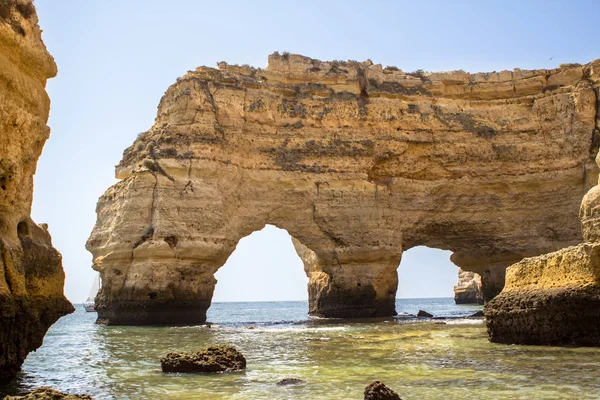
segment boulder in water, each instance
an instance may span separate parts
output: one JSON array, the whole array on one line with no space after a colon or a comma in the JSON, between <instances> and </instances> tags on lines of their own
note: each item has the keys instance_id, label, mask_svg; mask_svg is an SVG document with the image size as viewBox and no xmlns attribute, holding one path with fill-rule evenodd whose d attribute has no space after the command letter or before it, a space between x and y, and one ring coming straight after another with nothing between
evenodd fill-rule
<instances>
[{"instance_id":1,"label":"boulder in water","mask_svg":"<svg viewBox=\"0 0 600 400\"><path fill-rule=\"evenodd\" d=\"M364 395L364 400L402 400L398 394L388 387L381 381L374 381L365 388Z\"/></svg>"},{"instance_id":2,"label":"boulder in water","mask_svg":"<svg viewBox=\"0 0 600 400\"><path fill-rule=\"evenodd\" d=\"M417 317L424 318L432 318L433 316L433 315L423 310L419 310L418 314L417 312Z\"/></svg>"},{"instance_id":3,"label":"boulder in water","mask_svg":"<svg viewBox=\"0 0 600 400\"><path fill-rule=\"evenodd\" d=\"M83 394L71 394L63 393L48 387L40 387L35 390L24 396L6 396L3 400L94 400L91 396Z\"/></svg>"},{"instance_id":4,"label":"boulder in water","mask_svg":"<svg viewBox=\"0 0 600 400\"><path fill-rule=\"evenodd\" d=\"M284 378L277 383L277 385L293 385L304 384L307 382L306 381L296 378Z\"/></svg>"},{"instance_id":5,"label":"boulder in water","mask_svg":"<svg viewBox=\"0 0 600 400\"><path fill-rule=\"evenodd\" d=\"M469 318L480 318L484 317L484 311L482 310L480 310L476 312L469 316Z\"/></svg>"},{"instance_id":6,"label":"boulder in water","mask_svg":"<svg viewBox=\"0 0 600 400\"><path fill-rule=\"evenodd\" d=\"M161 359L162 372L184 372L207 373L212 373L240 371L246 368L246 358L235 347L227 345L219 346L208 346L197 352L190 353L180 352L171 352Z\"/></svg>"}]
</instances>

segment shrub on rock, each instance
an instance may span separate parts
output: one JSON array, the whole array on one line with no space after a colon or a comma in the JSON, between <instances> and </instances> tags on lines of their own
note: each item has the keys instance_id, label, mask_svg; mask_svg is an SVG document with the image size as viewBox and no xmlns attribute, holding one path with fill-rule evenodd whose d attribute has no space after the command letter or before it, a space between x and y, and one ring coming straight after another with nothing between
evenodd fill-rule
<instances>
[{"instance_id":1,"label":"shrub on rock","mask_svg":"<svg viewBox=\"0 0 600 400\"><path fill-rule=\"evenodd\" d=\"M185 372L208 373L229 372L242 370L246 368L246 358L235 347L227 345L219 346L208 346L197 352L188 353L182 352L171 352L161 359L162 372Z\"/></svg>"}]
</instances>

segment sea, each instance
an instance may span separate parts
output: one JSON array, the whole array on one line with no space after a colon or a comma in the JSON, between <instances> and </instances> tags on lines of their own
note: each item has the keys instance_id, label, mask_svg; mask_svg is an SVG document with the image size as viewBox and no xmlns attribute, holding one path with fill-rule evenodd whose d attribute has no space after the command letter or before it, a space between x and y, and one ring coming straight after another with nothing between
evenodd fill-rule
<instances>
[{"instance_id":1,"label":"sea","mask_svg":"<svg viewBox=\"0 0 600 400\"><path fill-rule=\"evenodd\" d=\"M86 393L98 400L121 399L362 399L365 386L375 380L381 380L406 400L457 399L600 399L600 348L523 346L495 344L488 342L485 325L481 319L466 318L483 307L468 305L455 305L452 298L397 299L398 317L367 320L322 319L308 317L308 302L269 302L213 303L208 313L208 324L196 326L152 327L103 326L95 324L96 313L86 313L80 305L73 314L63 317L48 330L42 347L28 356L18 377L9 386L0 386L0 395L25 393L39 386L48 386L68 393ZM160 358L172 351L192 351L214 344L232 344L247 358L247 369L243 372L210 375L190 374L169 374L161 372ZM305 383L294 385L277 385L284 378L299 378ZM436 319L418 319L413 316L422 309L434 315Z\"/></svg>"}]
</instances>

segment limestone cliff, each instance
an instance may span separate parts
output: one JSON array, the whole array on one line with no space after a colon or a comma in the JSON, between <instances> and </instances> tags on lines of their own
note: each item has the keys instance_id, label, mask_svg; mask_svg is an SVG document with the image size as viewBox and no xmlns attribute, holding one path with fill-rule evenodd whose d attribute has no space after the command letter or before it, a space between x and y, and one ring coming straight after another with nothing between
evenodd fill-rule
<instances>
[{"instance_id":1,"label":"limestone cliff","mask_svg":"<svg viewBox=\"0 0 600 400\"><path fill-rule=\"evenodd\" d=\"M454 298L456 304L483 304L484 302L483 295L481 289L481 277L476 273L459 269L458 278L458 283L454 288L455 297Z\"/></svg>"},{"instance_id":2,"label":"limestone cliff","mask_svg":"<svg viewBox=\"0 0 600 400\"><path fill-rule=\"evenodd\" d=\"M49 135L49 129L46 125L49 112L49 99L45 91L46 80L56 75L56 67L53 59L48 53L41 39L41 32L32 2L24 0L5 0L0 3L0 382L9 380L16 374L28 353L39 347L48 328L61 316L71 312L73 308L63 295L64 274L59 253L53 248L47 226L35 224L30 217L33 188L33 177L42 148Z\"/></svg>"},{"instance_id":3,"label":"limestone cliff","mask_svg":"<svg viewBox=\"0 0 600 400\"><path fill-rule=\"evenodd\" d=\"M502 292L485 306L486 321L490 340L494 342L516 344L557 345L571 344L589 346L600 346L600 186L594 186L586 195L581 204L580 215L583 232L584 243L541 256L525 259L507 269L506 284ZM597 86L600 81L600 66L596 64L592 68L589 75ZM600 163L600 153L596 160ZM600 112L597 119L600 123Z\"/></svg>"},{"instance_id":4,"label":"limestone cliff","mask_svg":"<svg viewBox=\"0 0 600 400\"><path fill-rule=\"evenodd\" d=\"M471 74L460 71L441 73L411 73L369 62L323 62L295 54L271 54L266 70L220 63L218 69L200 67L177 80L161 99L155 124L127 149L115 173L121 181L106 191L97 204L98 220L87 244L104 284L97 300L100 321L112 324L203 323L216 282L213 274L224 264L240 239L270 223L290 232L309 278L310 314L332 317L393 316L398 277L396 272L403 251L420 245L453 251L452 261L461 268L481 275L483 297L489 300L503 289L505 267L524 258L578 243L582 235L576 216L583 194L597 181L597 167L592 160L598 149L596 84L588 78L600 60L584 66L570 65L551 70L511 71Z\"/></svg>"}]
</instances>

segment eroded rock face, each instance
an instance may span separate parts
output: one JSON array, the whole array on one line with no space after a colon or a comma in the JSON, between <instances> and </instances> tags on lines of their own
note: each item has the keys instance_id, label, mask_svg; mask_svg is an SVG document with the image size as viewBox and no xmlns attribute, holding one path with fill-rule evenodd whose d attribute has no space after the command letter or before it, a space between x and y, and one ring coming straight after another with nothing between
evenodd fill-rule
<instances>
[{"instance_id":1,"label":"eroded rock face","mask_svg":"<svg viewBox=\"0 0 600 400\"><path fill-rule=\"evenodd\" d=\"M454 288L455 297L454 298L456 304L484 304L483 294L481 290L481 277L476 273L459 269L458 278L458 283Z\"/></svg>"},{"instance_id":2,"label":"eroded rock face","mask_svg":"<svg viewBox=\"0 0 600 400\"><path fill-rule=\"evenodd\" d=\"M64 274L61 263L61 255L53 248L46 224L36 225L30 218L33 187L33 177L42 148L49 135L49 129L46 125L49 111L49 99L45 91L46 80L56 75L56 66L41 40L41 34L32 1L6 0L0 4L0 383L12 379L19 369L28 353L39 347L48 328L60 317L74 310L63 294Z\"/></svg>"},{"instance_id":3,"label":"eroded rock face","mask_svg":"<svg viewBox=\"0 0 600 400\"><path fill-rule=\"evenodd\" d=\"M579 214L585 243L540 256L525 259L507 269L506 285L502 293L485 306L485 314L490 341L502 343L550 345L572 344L587 346L600 346L600 265L600 199L598 186L594 186L583 198ZM588 74L597 89L600 79L598 65L592 65ZM597 121L600 121L600 111L597 115ZM598 156L595 161L600 162Z\"/></svg>"},{"instance_id":4,"label":"eroded rock face","mask_svg":"<svg viewBox=\"0 0 600 400\"><path fill-rule=\"evenodd\" d=\"M502 293L486 305L485 314L490 340L494 342L512 344L558 345L569 344L588 346L600 346L600 268L600 243L582 244L545 255L525 259L507 269L506 285Z\"/></svg>"},{"instance_id":5,"label":"eroded rock face","mask_svg":"<svg viewBox=\"0 0 600 400\"><path fill-rule=\"evenodd\" d=\"M403 250L421 245L453 251L452 261L463 269L481 275L483 297L489 300L503 289L505 268L523 258L579 243L582 231L575 215L584 194L597 181L597 166L592 162L597 150L597 84L590 78L600 63L544 70L473 74L462 72L410 74L368 62L323 62L302 56L272 54L266 70L220 64L218 69L201 67L186 74L167 90L159 105L155 124L127 149L115 175L122 180L107 191L98 202L98 220L87 244L104 284L96 302L100 321L113 324L203 323L216 282L213 274L224 264L240 239L270 223L290 232L309 278L309 313L329 317L369 317L393 315L398 278L396 272Z\"/></svg>"}]
</instances>

